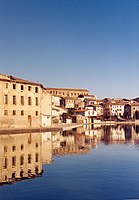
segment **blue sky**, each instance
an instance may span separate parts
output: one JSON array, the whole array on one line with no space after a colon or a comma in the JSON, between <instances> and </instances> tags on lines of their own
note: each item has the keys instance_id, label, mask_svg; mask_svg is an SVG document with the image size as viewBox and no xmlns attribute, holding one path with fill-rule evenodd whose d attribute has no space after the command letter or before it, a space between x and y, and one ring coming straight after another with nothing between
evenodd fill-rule
<instances>
[{"instance_id":1,"label":"blue sky","mask_svg":"<svg viewBox=\"0 0 139 200\"><path fill-rule=\"evenodd\" d=\"M135 97L139 96L139 12L139 0L51 0L0 0L0 73L11 75L34 81L38 81L48 87L60 87L83 88L89 89L90 93L98 96L98 98L111 97Z\"/></svg>"}]
</instances>

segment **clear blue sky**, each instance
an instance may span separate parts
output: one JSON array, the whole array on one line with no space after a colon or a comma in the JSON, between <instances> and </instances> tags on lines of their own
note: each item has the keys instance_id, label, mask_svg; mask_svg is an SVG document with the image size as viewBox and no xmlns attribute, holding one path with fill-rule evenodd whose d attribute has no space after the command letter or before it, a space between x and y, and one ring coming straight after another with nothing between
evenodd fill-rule
<instances>
[{"instance_id":1,"label":"clear blue sky","mask_svg":"<svg viewBox=\"0 0 139 200\"><path fill-rule=\"evenodd\" d=\"M63 87L84 88L89 89L91 94L96 94L99 98L110 97L135 97L139 96L139 0L0 0L0 73L11 75L34 81L38 81L48 87Z\"/></svg>"}]
</instances>

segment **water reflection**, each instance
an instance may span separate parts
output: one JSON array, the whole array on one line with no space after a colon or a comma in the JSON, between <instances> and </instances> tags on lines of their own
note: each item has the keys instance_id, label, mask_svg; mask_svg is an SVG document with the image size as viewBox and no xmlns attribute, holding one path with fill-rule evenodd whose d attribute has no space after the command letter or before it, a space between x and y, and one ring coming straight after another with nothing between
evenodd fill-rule
<instances>
[{"instance_id":1,"label":"water reflection","mask_svg":"<svg viewBox=\"0 0 139 200\"><path fill-rule=\"evenodd\" d=\"M134 144L138 148L139 140L139 126L124 125L118 126L92 126L90 125L86 127L79 127L71 131L57 132L35 133L13 134L4 135L0 135L0 185L14 183L22 180L34 178L41 176L43 173L42 164L52 164L53 162L54 156L70 155L77 154L88 154L92 148L97 148L101 142L107 145L112 144Z\"/></svg>"},{"instance_id":2,"label":"water reflection","mask_svg":"<svg viewBox=\"0 0 139 200\"><path fill-rule=\"evenodd\" d=\"M53 155L59 156L57 155L74 154L84 154L89 153L90 147L90 141L86 135L81 133L78 133L78 131L66 131L62 132L57 132L53 133L52 137L53 145Z\"/></svg>"},{"instance_id":3,"label":"water reflection","mask_svg":"<svg viewBox=\"0 0 139 200\"><path fill-rule=\"evenodd\" d=\"M0 182L1 184L8 183L13 183L17 181L30 178L34 178L41 175L42 173L42 157L41 159L42 151L42 136L40 133L30 134L32 133L28 134L18 134L0 135L0 164L1 168L0 169Z\"/></svg>"}]
</instances>

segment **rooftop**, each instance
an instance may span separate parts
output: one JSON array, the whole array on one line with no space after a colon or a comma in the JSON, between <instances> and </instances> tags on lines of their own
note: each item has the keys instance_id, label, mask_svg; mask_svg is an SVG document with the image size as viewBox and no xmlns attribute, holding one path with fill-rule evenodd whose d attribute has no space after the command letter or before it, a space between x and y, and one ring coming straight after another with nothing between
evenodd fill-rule
<instances>
[{"instance_id":1,"label":"rooftop","mask_svg":"<svg viewBox=\"0 0 139 200\"><path fill-rule=\"evenodd\" d=\"M79 91L88 92L90 91L86 89L72 88L51 88L47 87L46 90L56 90L69 91Z\"/></svg>"},{"instance_id":2,"label":"rooftop","mask_svg":"<svg viewBox=\"0 0 139 200\"><path fill-rule=\"evenodd\" d=\"M43 88L44 88L43 85L37 82L33 82L28 80L23 79L10 75L8 75L0 74L0 81L5 81L18 83L27 84L39 86Z\"/></svg>"}]
</instances>

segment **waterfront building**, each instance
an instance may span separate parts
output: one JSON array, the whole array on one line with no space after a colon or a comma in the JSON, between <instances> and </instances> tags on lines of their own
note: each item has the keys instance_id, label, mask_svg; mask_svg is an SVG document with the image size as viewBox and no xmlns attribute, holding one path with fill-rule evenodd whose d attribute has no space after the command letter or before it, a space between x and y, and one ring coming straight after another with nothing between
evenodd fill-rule
<instances>
[{"instance_id":1,"label":"waterfront building","mask_svg":"<svg viewBox=\"0 0 139 200\"><path fill-rule=\"evenodd\" d=\"M63 114L66 114L67 113L67 109L63 107L59 106L54 106L53 104L52 109L52 124L57 124L62 123L63 120L62 119Z\"/></svg>"},{"instance_id":2,"label":"waterfront building","mask_svg":"<svg viewBox=\"0 0 139 200\"><path fill-rule=\"evenodd\" d=\"M13 76L9 76L1 74L0 75L0 89L1 93L0 102L0 127L15 127L13 128L20 127L38 127L51 125L51 95L47 93L43 85L37 82L33 82L15 77Z\"/></svg>"},{"instance_id":3,"label":"waterfront building","mask_svg":"<svg viewBox=\"0 0 139 200\"><path fill-rule=\"evenodd\" d=\"M119 102L116 101L114 102L112 102L111 105L111 112L112 116L122 116L123 118L124 114L124 110L125 102L119 101L121 102L117 101Z\"/></svg>"},{"instance_id":4,"label":"waterfront building","mask_svg":"<svg viewBox=\"0 0 139 200\"><path fill-rule=\"evenodd\" d=\"M125 118L130 119L134 118L135 120L137 117L136 113L139 111L139 103L137 102L132 102L130 103L125 105L124 110L124 114Z\"/></svg>"},{"instance_id":5,"label":"waterfront building","mask_svg":"<svg viewBox=\"0 0 139 200\"><path fill-rule=\"evenodd\" d=\"M115 116L120 117L124 117L125 110L125 106L127 103L127 101L120 99L115 99L105 98L103 101L103 114L104 118L107 118Z\"/></svg>"},{"instance_id":6,"label":"waterfront building","mask_svg":"<svg viewBox=\"0 0 139 200\"><path fill-rule=\"evenodd\" d=\"M92 117L96 116L96 112L94 111L93 107L89 109L75 110L75 115L82 115L84 120L83 122L86 123L92 123Z\"/></svg>"}]
</instances>

